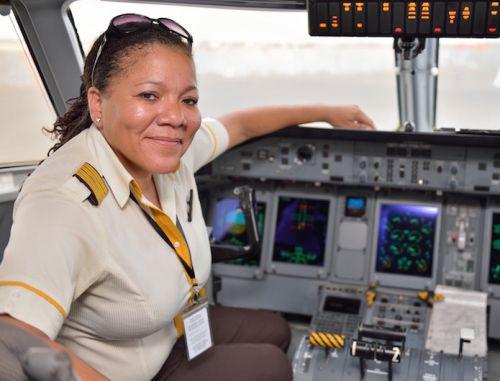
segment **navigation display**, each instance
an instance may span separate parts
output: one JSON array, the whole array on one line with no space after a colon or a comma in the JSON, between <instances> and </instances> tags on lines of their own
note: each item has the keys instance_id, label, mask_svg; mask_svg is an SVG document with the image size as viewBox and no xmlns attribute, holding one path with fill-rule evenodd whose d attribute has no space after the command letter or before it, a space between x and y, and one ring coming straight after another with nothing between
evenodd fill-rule
<instances>
[{"instance_id":1,"label":"navigation display","mask_svg":"<svg viewBox=\"0 0 500 381\"><path fill-rule=\"evenodd\" d=\"M490 253L489 274L488 283L493 284L500 284L500 213L493 213L492 218Z\"/></svg>"},{"instance_id":2,"label":"navigation display","mask_svg":"<svg viewBox=\"0 0 500 381\"><path fill-rule=\"evenodd\" d=\"M248 244L246 228L246 219L240 207L239 200L234 198L222 198L217 201L214 218L212 235L214 243L231 245L240 247ZM256 217L257 227L261 240L264 229L264 225L266 206L265 202L257 202L256 209ZM242 265L256 267L260 265L260 257L261 253L259 251L258 255L250 259L240 258L223 262L227 264Z\"/></svg>"},{"instance_id":3,"label":"navigation display","mask_svg":"<svg viewBox=\"0 0 500 381\"><path fill-rule=\"evenodd\" d=\"M377 238L376 272L424 277L431 277L433 261L436 230L436 224L440 208L434 206L403 204L381 204L380 209L379 229Z\"/></svg>"},{"instance_id":4,"label":"navigation display","mask_svg":"<svg viewBox=\"0 0 500 381\"><path fill-rule=\"evenodd\" d=\"M330 201L326 200L288 197L282 195L279 199L273 250L273 261L294 264L317 266L324 266L326 238L329 215L329 211Z\"/></svg>"}]
</instances>

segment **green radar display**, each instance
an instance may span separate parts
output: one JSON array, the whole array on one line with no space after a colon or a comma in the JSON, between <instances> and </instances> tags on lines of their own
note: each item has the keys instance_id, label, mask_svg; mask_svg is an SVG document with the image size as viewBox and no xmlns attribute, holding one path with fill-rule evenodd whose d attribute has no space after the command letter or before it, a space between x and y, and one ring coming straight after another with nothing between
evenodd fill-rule
<instances>
[{"instance_id":1,"label":"green radar display","mask_svg":"<svg viewBox=\"0 0 500 381\"><path fill-rule=\"evenodd\" d=\"M489 276L489 284L500 284L500 213L493 213L492 220L490 253Z\"/></svg>"},{"instance_id":2,"label":"green radar display","mask_svg":"<svg viewBox=\"0 0 500 381\"><path fill-rule=\"evenodd\" d=\"M212 236L215 243L231 245L239 247L244 246L248 244L245 217L240 207L238 199L232 198L222 198L217 201L214 218ZM257 202L256 209L256 217L257 227L261 240L264 229L264 225L266 204L262 202ZM248 266L255 267L259 266L260 262L260 252L252 259L240 258L224 262L227 264Z\"/></svg>"},{"instance_id":3,"label":"green radar display","mask_svg":"<svg viewBox=\"0 0 500 381\"><path fill-rule=\"evenodd\" d=\"M389 273L403 275L426 277L431 277L433 261L437 219L439 212L439 207L423 205L397 204L381 204L380 209L380 214L377 247L376 271L380 273Z\"/></svg>"},{"instance_id":4,"label":"green radar display","mask_svg":"<svg viewBox=\"0 0 500 381\"><path fill-rule=\"evenodd\" d=\"M273 261L277 262L310 266L323 266L324 262L327 230L329 215L330 202L328 200L288 197L282 195L279 199L273 250Z\"/></svg>"}]
</instances>

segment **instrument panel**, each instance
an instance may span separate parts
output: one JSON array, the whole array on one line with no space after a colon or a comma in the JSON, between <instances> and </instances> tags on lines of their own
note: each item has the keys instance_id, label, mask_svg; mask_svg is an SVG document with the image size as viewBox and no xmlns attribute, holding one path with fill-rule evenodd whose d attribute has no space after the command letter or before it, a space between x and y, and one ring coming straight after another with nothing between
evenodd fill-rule
<instances>
[{"instance_id":1,"label":"instrument panel","mask_svg":"<svg viewBox=\"0 0 500 381\"><path fill-rule=\"evenodd\" d=\"M495 148L495 143L500 143L498 137L488 137L480 140L485 146L477 147L469 137L444 134L419 134L415 136L405 133L358 132L358 137L350 131L321 130L307 131L319 137L305 140L296 136L301 134L300 129L290 129L283 137L270 137L262 141L250 143L229 152L212 164L212 170L214 174L222 176L274 180L288 180L314 182L325 184L370 186L384 188L389 187L446 192L462 192L478 194L500 194L500 149Z\"/></svg>"},{"instance_id":2,"label":"instrument panel","mask_svg":"<svg viewBox=\"0 0 500 381\"><path fill-rule=\"evenodd\" d=\"M482 290L490 293L490 337L500 337L500 259L500 205L496 202L500 190L500 139L493 137L484 138L454 135L365 132L293 127L269 136L251 141L223 154L202 171L199 183L207 185L209 209L207 222L218 233L221 223L229 233L224 239L237 245L244 245L244 219L233 199L220 212L220 201L230 197L230 191L235 184L250 184L257 192L258 209L257 214L262 241L260 257L250 263L223 263L214 265L214 274L221 279L222 288L217 298L223 304L248 306L311 315L315 312L318 287L342 285L365 288L375 285L386 290L412 292L432 290L439 284L470 290ZM374 322L384 318L374 316Z\"/></svg>"}]
</instances>

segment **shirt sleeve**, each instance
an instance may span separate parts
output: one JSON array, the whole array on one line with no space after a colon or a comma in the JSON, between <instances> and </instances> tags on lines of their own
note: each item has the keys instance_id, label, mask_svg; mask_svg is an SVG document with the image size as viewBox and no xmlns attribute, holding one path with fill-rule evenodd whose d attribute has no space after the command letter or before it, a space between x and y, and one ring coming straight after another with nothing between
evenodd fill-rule
<instances>
[{"instance_id":1,"label":"shirt sleeve","mask_svg":"<svg viewBox=\"0 0 500 381\"><path fill-rule=\"evenodd\" d=\"M90 213L79 204L70 198L48 191L25 195L15 207L10 239L5 251L3 260L0 266L0 311L39 329L52 339L56 338L70 310L72 302L99 278L103 267L99 258L99 252L104 250L95 222L89 218Z\"/></svg>"},{"instance_id":2,"label":"shirt sleeve","mask_svg":"<svg viewBox=\"0 0 500 381\"><path fill-rule=\"evenodd\" d=\"M187 159L192 167L194 172L206 164L213 160L228 148L229 138L227 131L223 124L217 120L212 118L204 118L199 129L196 134L186 154Z\"/></svg>"}]
</instances>

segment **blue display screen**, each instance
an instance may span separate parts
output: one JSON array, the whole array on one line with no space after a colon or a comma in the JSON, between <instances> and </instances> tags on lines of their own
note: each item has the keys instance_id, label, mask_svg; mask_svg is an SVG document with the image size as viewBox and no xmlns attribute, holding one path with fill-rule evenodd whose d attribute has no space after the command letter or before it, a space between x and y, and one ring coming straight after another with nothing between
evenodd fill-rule
<instances>
[{"instance_id":1,"label":"blue display screen","mask_svg":"<svg viewBox=\"0 0 500 381\"><path fill-rule=\"evenodd\" d=\"M361 217L365 215L366 211L366 198L362 197L347 197L346 200L345 215L349 217Z\"/></svg>"},{"instance_id":2,"label":"blue display screen","mask_svg":"<svg viewBox=\"0 0 500 381\"><path fill-rule=\"evenodd\" d=\"M214 243L221 244L226 244L240 247L248 244L246 228L246 219L240 207L239 200L234 198L223 198L218 200L215 209L212 235ZM266 204L262 202L257 202L256 219L258 231L261 239L264 227ZM260 265L260 251L257 256L251 259L239 258L234 260L226 261L225 263L237 265L253 266L254 267Z\"/></svg>"},{"instance_id":3,"label":"blue display screen","mask_svg":"<svg viewBox=\"0 0 500 381\"><path fill-rule=\"evenodd\" d=\"M432 271L437 220L439 213L439 207L421 205L399 204L381 204L380 209L380 214L377 244L376 272L426 277L432 277Z\"/></svg>"},{"instance_id":4,"label":"blue display screen","mask_svg":"<svg viewBox=\"0 0 500 381\"><path fill-rule=\"evenodd\" d=\"M490 253L489 274L488 283L493 284L500 284L500 213L493 213L492 220L491 232Z\"/></svg>"},{"instance_id":5,"label":"blue display screen","mask_svg":"<svg viewBox=\"0 0 500 381\"><path fill-rule=\"evenodd\" d=\"M329 215L329 210L330 202L327 200L300 198L281 196L279 198L273 252L273 261L294 264L317 266L324 266L326 238Z\"/></svg>"}]
</instances>

